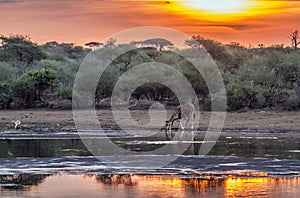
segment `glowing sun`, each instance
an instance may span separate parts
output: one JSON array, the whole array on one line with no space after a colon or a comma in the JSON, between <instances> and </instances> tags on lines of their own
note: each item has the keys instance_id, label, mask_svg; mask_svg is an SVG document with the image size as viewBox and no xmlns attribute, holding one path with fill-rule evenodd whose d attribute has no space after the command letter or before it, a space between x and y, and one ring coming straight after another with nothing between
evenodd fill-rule
<instances>
[{"instance_id":1,"label":"glowing sun","mask_svg":"<svg viewBox=\"0 0 300 198\"><path fill-rule=\"evenodd\" d=\"M253 2L247 1L249 0L187 0L185 1L180 1L180 2L182 5L190 8L202 10L211 13L234 13L239 12L246 8L251 7L253 6Z\"/></svg>"},{"instance_id":2,"label":"glowing sun","mask_svg":"<svg viewBox=\"0 0 300 198\"><path fill-rule=\"evenodd\" d=\"M170 1L166 1L167 3L164 7L174 13L182 14L186 16L194 17L199 18L204 18L215 21L231 21L240 19L244 17L271 14L275 12L279 8L283 6L283 1L273 1L267 0L269 1L259 0L174 0Z\"/></svg>"}]
</instances>

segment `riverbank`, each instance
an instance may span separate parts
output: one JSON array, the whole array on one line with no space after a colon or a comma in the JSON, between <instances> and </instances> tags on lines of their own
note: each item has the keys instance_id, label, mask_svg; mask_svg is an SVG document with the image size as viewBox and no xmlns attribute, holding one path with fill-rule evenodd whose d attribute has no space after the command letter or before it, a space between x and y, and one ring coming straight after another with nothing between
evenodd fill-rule
<instances>
[{"instance_id":1,"label":"riverbank","mask_svg":"<svg viewBox=\"0 0 300 198\"><path fill-rule=\"evenodd\" d=\"M290 111L283 111L279 112L271 111L249 111L240 113L234 112L227 112L224 127L225 130L262 130L282 132L289 131L300 131L300 112ZM14 129L14 124L11 123L12 120L21 120L21 129L34 129L39 130L41 129L55 131L55 130L72 131L76 130L72 110L55 110L57 111L40 109L31 109L27 110L10 110L12 111L4 110L0 111L0 131ZM103 128L114 129L118 128L115 122L111 111L107 109L97 110L97 115L100 123ZM134 120L141 125L149 123L149 114L148 110L135 110L130 112ZM201 112L200 118L199 129L205 130L209 124L211 112ZM172 110L168 110L169 116L172 112Z\"/></svg>"}]
</instances>

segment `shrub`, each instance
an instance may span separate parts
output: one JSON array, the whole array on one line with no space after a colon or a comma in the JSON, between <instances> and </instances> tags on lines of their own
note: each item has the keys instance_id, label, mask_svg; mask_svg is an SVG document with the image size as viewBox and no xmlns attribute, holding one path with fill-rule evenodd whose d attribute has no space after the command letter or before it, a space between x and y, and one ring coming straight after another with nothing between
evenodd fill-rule
<instances>
[{"instance_id":1,"label":"shrub","mask_svg":"<svg viewBox=\"0 0 300 198\"><path fill-rule=\"evenodd\" d=\"M43 69L39 70L33 70L29 71L24 74L14 82L12 88L13 92L14 100L18 106L32 107L35 100L39 100L43 101L41 97L43 91L47 89L48 88L53 86L56 78L56 74L55 71L48 69Z\"/></svg>"},{"instance_id":2,"label":"shrub","mask_svg":"<svg viewBox=\"0 0 300 198\"><path fill-rule=\"evenodd\" d=\"M0 62L0 82L9 81L12 76L12 71L11 64L8 62Z\"/></svg>"},{"instance_id":3,"label":"shrub","mask_svg":"<svg viewBox=\"0 0 300 198\"><path fill-rule=\"evenodd\" d=\"M4 109L9 108L9 104L12 102L12 98L10 92L10 88L8 84L9 83L0 82L0 109Z\"/></svg>"},{"instance_id":4,"label":"shrub","mask_svg":"<svg viewBox=\"0 0 300 198\"><path fill-rule=\"evenodd\" d=\"M226 111L228 107L228 105L226 103L226 95L224 98L224 95L219 93L215 93L217 94L211 94L206 96L204 100L203 107L204 110L222 111ZM213 103L215 105L213 109L212 106Z\"/></svg>"},{"instance_id":5,"label":"shrub","mask_svg":"<svg viewBox=\"0 0 300 198\"><path fill-rule=\"evenodd\" d=\"M12 88L12 92L14 100L15 103L17 107L32 107L35 99L36 97L36 89L34 83L34 81L27 75L22 75L21 77L14 82L13 81Z\"/></svg>"},{"instance_id":6,"label":"shrub","mask_svg":"<svg viewBox=\"0 0 300 198\"><path fill-rule=\"evenodd\" d=\"M253 103L254 95L254 91L251 85L251 82L242 82L233 81L229 82L226 88L227 93L228 109L231 110L236 110L241 109L247 107L252 107Z\"/></svg>"},{"instance_id":7,"label":"shrub","mask_svg":"<svg viewBox=\"0 0 300 198\"><path fill-rule=\"evenodd\" d=\"M71 100L72 98L72 87L68 86L65 86L61 85L58 90L57 93L58 96L62 99L67 99Z\"/></svg>"},{"instance_id":8,"label":"shrub","mask_svg":"<svg viewBox=\"0 0 300 198\"><path fill-rule=\"evenodd\" d=\"M273 107L281 108L289 110L294 110L298 108L299 108L299 97L295 91L290 89L282 88L283 89L277 88L278 89L265 87L260 87L260 88L256 90L256 107L258 108Z\"/></svg>"}]
</instances>

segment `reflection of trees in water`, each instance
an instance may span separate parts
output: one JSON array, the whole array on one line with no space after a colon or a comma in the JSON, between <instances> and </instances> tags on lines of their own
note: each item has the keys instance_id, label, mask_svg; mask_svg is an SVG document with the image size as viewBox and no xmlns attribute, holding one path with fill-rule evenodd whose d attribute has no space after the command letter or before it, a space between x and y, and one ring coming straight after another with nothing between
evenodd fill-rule
<instances>
[{"instance_id":1,"label":"reflection of trees in water","mask_svg":"<svg viewBox=\"0 0 300 198\"><path fill-rule=\"evenodd\" d=\"M276 189L275 185L278 185L279 180L272 178L263 178L259 177L247 178L232 177L226 178L220 178L212 177L208 175L201 178L181 178L164 175L159 176L153 175L154 176L144 175L109 174L107 175L95 175L96 179L100 182L109 185L117 185L121 184L126 185L137 185L141 188L154 189L157 194L162 193L165 191L172 191L174 195L189 191L192 192L196 192L200 195L213 195L214 197L218 197L224 195L230 195L230 197L245 197L243 195L251 196L252 195L258 195L255 193L260 191L259 190L263 189L263 191L268 192L267 190L268 186L272 186L271 190ZM258 176L264 176L262 175L255 175Z\"/></svg>"},{"instance_id":2,"label":"reflection of trees in water","mask_svg":"<svg viewBox=\"0 0 300 198\"><path fill-rule=\"evenodd\" d=\"M12 190L23 190L27 187L36 186L44 181L44 179L51 175L41 175L23 174L17 174L13 175L0 175L0 184L2 184L2 188Z\"/></svg>"},{"instance_id":3,"label":"reflection of trees in water","mask_svg":"<svg viewBox=\"0 0 300 198\"><path fill-rule=\"evenodd\" d=\"M108 174L106 175L98 175L96 176L96 180L101 182L102 183L110 185L116 185L120 184L129 185L131 186L136 185L136 182L133 181L132 176L133 175L127 174Z\"/></svg>"},{"instance_id":4,"label":"reflection of trees in water","mask_svg":"<svg viewBox=\"0 0 300 198\"><path fill-rule=\"evenodd\" d=\"M169 186L175 187L176 185L179 187L183 187L187 189L192 189L195 191L201 192L206 190L209 189L215 189L223 185L224 181L224 179L220 179L216 178L211 179L207 178L208 179L194 178L182 178L162 176L153 176L141 175L119 174L109 174L105 175L96 175L96 180L104 184L111 185L116 185L120 184L129 185L131 186L139 184L140 185L152 185L156 186L157 185Z\"/></svg>"},{"instance_id":5,"label":"reflection of trees in water","mask_svg":"<svg viewBox=\"0 0 300 198\"><path fill-rule=\"evenodd\" d=\"M152 183L156 185L163 186L167 187L168 186L172 187L173 191L177 187L180 189L182 187L186 189L192 189L193 191L200 192L205 192L206 190L217 189L222 186L225 180L224 178L210 178L209 176L206 178L180 178L176 177L156 176L144 176L143 179L149 181L146 183Z\"/></svg>"},{"instance_id":6,"label":"reflection of trees in water","mask_svg":"<svg viewBox=\"0 0 300 198\"><path fill-rule=\"evenodd\" d=\"M195 190L196 191L200 192L204 191L208 189L217 189L223 185L224 181L224 179L220 179L216 178L212 179L199 179L193 178L195 179L188 179L187 183L189 187L190 188Z\"/></svg>"}]
</instances>

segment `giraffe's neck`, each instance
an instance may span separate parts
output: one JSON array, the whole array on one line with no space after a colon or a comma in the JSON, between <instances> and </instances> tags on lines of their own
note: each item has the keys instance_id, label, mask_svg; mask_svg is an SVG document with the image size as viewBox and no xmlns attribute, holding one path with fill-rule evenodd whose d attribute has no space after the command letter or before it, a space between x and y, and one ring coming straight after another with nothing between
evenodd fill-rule
<instances>
[{"instance_id":1,"label":"giraffe's neck","mask_svg":"<svg viewBox=\"0 0 300 198\"><path fill-rule=\"evenodd\" d=\"M181 117L181 111L180 107L177 107L174 113L173 113L168 121L169 122L171 122L173 124L174 121L180 119Z\"/></svg>"}]
</instances>

